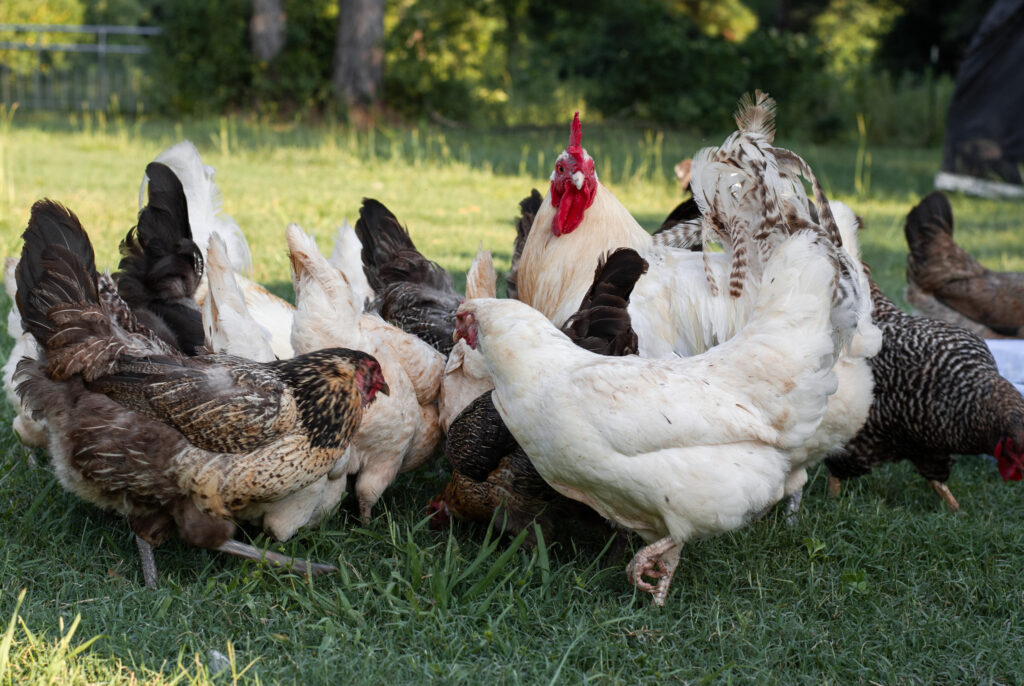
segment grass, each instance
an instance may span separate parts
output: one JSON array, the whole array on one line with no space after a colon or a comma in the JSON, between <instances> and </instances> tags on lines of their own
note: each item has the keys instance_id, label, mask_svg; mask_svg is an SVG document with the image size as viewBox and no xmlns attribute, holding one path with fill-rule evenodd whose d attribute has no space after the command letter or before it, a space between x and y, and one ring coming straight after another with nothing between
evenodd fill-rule
<instances>
[{"instance_id":1,"label":"grass","mask_svg":"<svg viewBox=\"0 0 1024 686\"><path fill-rule=\"evenodd\" d=\"M10 431L10 408L0 407L0 621L10 621L0 641L0 683L413 683L695 682L892 683L1015 682L1024 668L1024 595L1017 572L1024 564L1020 484L1004 486L987 458L963 457L949 485L965 508L954 517L908 465L893 465L847 485L840 500L826 500L823 468L813 473L799 524L789 529L778 512L739 532L686 546L667 606L655 611L626 584L621 565L602 567L596 548L563 544L523 551L516 541L494 540L481 528L462 526L441 535L424 526L424 506L447 479L442 459L400 479L384 496L368 528L344 510L317 531L303 532L279 549L340 565L340 574L313 580L270 572L256 565L171 543L156 552L163 579L156 593L144 590L132 537L123 521L62 491L40 455L25 450ZM325 251L337 221L355 217L361 196L378 197L408 224L418 246L461 279L479 242L495 252L498 268L507 268L517 203L532 187L543 188L550 163L566 141L564 130L357 132L331 127L279 127L230 119L173 125L93 117L70 120L18 120L0 131L0 253L16 254L31 202L46 195L72 206L94 237L101 265L116 265L116 242L134 222L138 182L146 162L179 137L191 137L217 171L227 211L239 221L253 246L256 278L290 294L282 228L291 220L318 231ZM871 166L854 179L858 148L818 146L782 140L807 157L833 196L848 202L865 218L864 253L884 289L901 301L905 255L901 218L929 187L940 160L939 150L872 149ZM647 227L655 227L679 198L670 166L720 137L595 128L584 131L602 178ZM1022 270L1020 205L954 197L959 241L992 268ZM11 342L1 336L0 358L6 358Z\"/></svg>"}]
</instances>

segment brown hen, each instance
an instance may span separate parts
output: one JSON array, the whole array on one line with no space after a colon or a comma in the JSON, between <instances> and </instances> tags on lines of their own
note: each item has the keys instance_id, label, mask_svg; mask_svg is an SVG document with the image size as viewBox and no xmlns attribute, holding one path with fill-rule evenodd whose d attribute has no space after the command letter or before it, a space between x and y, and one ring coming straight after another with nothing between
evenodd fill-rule
<instances>
[{"instance_id":1,"label":"brown hen","mask_svg":"<svg viewBox=\"0 0 1024 686\"><path fill-rule=\"evenodd\" d=\"M982 265L953 240L954 222L951 205L943 193L935 191L923 199L907 216L905 230L909 251L907 262L907 301L921 313L971 330L985 338L1024 337L1024 274L1013 272L993 272Z\"/></svg>"},{"instance_id":2,"label":"brown hen","mask_svg":"<svg viewBox=\"0 0 1024 686\"><path fill-rule=\"evenodd\" d=\"M388 391L376 359L364 353L342 349L322 350L289 360L260 363L222 354L187 357L145 328L113 290L99 288L91 243L75 216L61 205L44 199L34 205L17 274L17 303L23 322L46 354L39 360L24 359L18 367L18 390L27 408L49 424L49 451L62 486L94 504L126 515L139 543L147 585L155 585L156 575L151 548L176 534L187 543L315 573L333 570L330 566L309 564L232 540L235 525L231 518L251 504L277 500L319 479L339 461L375 393Z\"/></svg>"}]
</instances>

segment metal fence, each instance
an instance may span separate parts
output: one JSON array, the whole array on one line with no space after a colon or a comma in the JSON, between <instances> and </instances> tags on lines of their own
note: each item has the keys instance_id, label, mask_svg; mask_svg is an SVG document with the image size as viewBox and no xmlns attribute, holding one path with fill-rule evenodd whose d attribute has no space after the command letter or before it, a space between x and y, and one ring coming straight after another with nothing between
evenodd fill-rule
<instances>
[{"instance_id":1,"label":"metal fence","mask_svg":"<svg viewBox=\"0 0 1024 686\"><path fill-rule=\"evenodd\" d=\"M0 102L6 105L17 103L20 108L68 111L86 109L106 109L114 103L123 111L135 111L144 105L144 84L149 48L146 42L162 32L159 28L133 26L0 24L0 38L12 38L0 41ZM49 34L74 34L75 40L52 41Z\"/></svg>"}]
</instances>

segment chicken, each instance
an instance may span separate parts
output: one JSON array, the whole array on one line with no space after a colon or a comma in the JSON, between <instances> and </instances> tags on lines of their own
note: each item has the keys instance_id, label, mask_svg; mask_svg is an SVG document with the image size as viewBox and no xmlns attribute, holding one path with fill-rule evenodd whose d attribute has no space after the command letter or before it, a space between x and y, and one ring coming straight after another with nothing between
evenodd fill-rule
<instances>
[{"instance_id":1,"label":"chicken","mask_svg":"<svg viewBox=\"0 0 1024 686\"><path fill-rule=\"evenodd\" d=\"M919 312L971 330L985 338L1024 337L1024 273L990 271L954 242L954 222L952 208L945 195L937 190L923 199L907 216L905 230L908 247L906 300Z\"/></svg>"},{"instance_id":2,"label":"chicken","mask_svg":"<svg viewBox=\"0 0 1024 686\"><path fill-rule=\"evenodd\" d=\"M292 346L299 352L337 345L368 352L378 359L391 392L390 396L377 402L367 413L348 450L347 464L332 470L330 477L335 478L347 473L355 476L355 490L362 520L368 523L374 504L399 473L418 467L433 454L440 439L435 402L444 362L441 355L417 338L383 322L375 315L362 313L362 308L344 276L323 257L313 239L293 223L286 230L297 302Z\"/></svg>"},{"instance_id":3,"label":"chicken","mask_svg":"<svg viewBox=\"0 0 1024 686\"><path fill-rule=\"evenodd\" d=\"M537 213L543 202L543 198L536 189L531 189L531 195L520 202L520 216L516 223L516 236L514 240L513 251L511 258L510 270L506 276L506 297L519 299L517 282L519 265L523 249Z\"/></svg>"},{"instance_id":4,"label":"chicken","mask_svg":"<svg viewBox=\"0 0 1024 686\"><path fill-rule=\"evenodd\" d=\"M836 389L833 361L855 331L860 300L852 296L852 276L836 268L836 247L811 231L800 231L784 240L767 260L751 317L739 334L698 356L664 360L636 357L603 357L577 347L538 311L513 300L469 300L457 312L457 335L482 353L495 386L493 402L508 428L546 482L563 495L585 503L602 515L638 533L646 543L626 569L630 581L663 605L684 542L738 528L781 499L790 469L788 449L809 439L825 414L827 396Z\"/></svg>"},{"instance_id":5,"label":"chicken","mask_svg":"<svg viewBox=\"0 0 1024 686\"><path fill-rule=\"evenodd\" d=\"M228 258L234 271L245 274L251 271L251 254L245 236L233 218L221 211L221 193L214 179L216 171L213 167L204 164L195 145L189 141L183 140L167 149L157 156L153 161L168 166L180 181L188 200L188 216L193 232L193 239L205 257L211 235L220 235L228 250ZM151 180L147 170L140 185L139 206L141 211L147 185Z\"/></svg>"},{"instance_id":6,"label":"chicken","mask_svg":"<svg viewBox=\"0 0 1024 686\"><path fill-rule=\"evenodd\" d=\"M146 167L149 202L140 212L137 226L130 230L120 246L121 258L118 271L115 275L118 293L141 323L176 348L190 355L203 351L205 340L201 309L194 296L204 272L203 255L192 237L186 196L178 177L165 165L154 161Z\"/></svg>"},{"instance_id":7,"label":"chicken","mask_svg":"<svg viewBox=\"0 0 1024 686\"><path fill-rule=\"evenodd\" d=\"M49 453L62 486L93 504L125 514L139 544L147 586L157 582L152 548L175 534L189 544L317 573L334 569L298 561L233 540L233 516L251 504L277 500L306 486L334 467L359 425L366 406L388 389L377 361L366 353L335 348L283 361L259 363L228 355L185 356L141 324L113 289L100 288L91 243L74 214L55 202L42 200L34 204L17 273L17 304L23 322L45 353L45 358L19 362L16 378L22 402L38 418L45 418L49 431Z\"/></svg>"},{"instance_id":8,"label":"chicken","mask_svg":"<svg viewBox=\"0 0 1024 686\"><path fill-rule=\"evenodd\" d=\"M634 248L651 264L647 274L639 280L629 302L629 312L642 357L661 358L699 354L735 335L750 318L765 260L783 237L805 226L819 232L836 246L844 246L835 256L853 277L842 282L854 289L859 306L856 333L838 364L839 392L831 396L825 420L804 446L790 446L792 473L785 490L797 507L807 468L846 443L863 426L872 398L872 378L866 359L879 350L881 335L871 322L868 283L859 262L855 215L840 203L829 203L809 167L794 153L774 146L774 101L759 92L755 100L744 99L736 115L738 129L718 148L705 148L694 157L691 185L700 215L679 230L686 236L700 235L700 246L713 238L724 245L725 252L696 252L668 247L669 241L650 236L596 178L593 160L582 147L578 115L574 121L569 146L556 161L551 186L526 241L519 267L518 282L520 297L560 326L571 313L589 285L583 266L594 263L603 252L621 246ZM812 182L814 202L806 195L801 176Z\"/></svg>"},{"instance_id":9,"label":"chicken","mask_svg":"<svg viewBox=\"0 0 1024 686\"><path fill-rule=\"evenodd\" d=\"M478 353L470 349L462 340L454 344L448 356L442 377L438 399L439 426L447 434L452 421L476 398L493 388L482 359ZM496 298L496 276L490 252L479 249L467 273L466 286L466 298Z\"/></svg>"},{"instance_id":10,"label":"chicken","mask_svg":"<svg viewBox=\"0 0 1024 686\"><path fill-rule=\"evenodd\" d=\"M431 502L432 528L446 526L450 517L471 521L488 522L497 514L496 521L503 531L516 535L536 520L546 540L551 540L555 532L571 532L574 536L582 529L596 532L606 540L610 532L603 519L586 506L560 495L544 482L499 415L488 391L480 395L461 412L449 428L446 455L453 469L452 478L441 493ZM616 356L635 354L638 345L626 309L630 292L647 265L634 250L621 249L599 263L592 287L577 311L563 327L563 332L580 347L598 354ZM455 347L462 346L486 368L486 363L478 350L470 349L463 339ZM527 537L527 544L534 544L532 530Z\"/></svg>"},{"instance_id":11,"label":"chicken","mask_svg":"<svg viewBox=\"0 0 1024 686\"><path fill-rule=\"evenodd\" d=\"M975 334L938 320L904 314L873 282L874 320L883 332L882 350L871 360L876 392L866 424L840 454L826 458L832 494L838 494L841 480L867 474L875 465L908 459L954 512L960 507L946 485L956 454L995 454L1001 476L1007 480L1020 480L1024 474L1024 400L1015 387L998 373L994 358L982 339Z\"/></svg>"},{"instance_id":12,"label":"chicken","mask_svg":"<svg viewBox=\"0 0 1024 686\"><path fill-rule=\"evenodd\" d=\"M44 448L47 441L45 424L32 418L27 410L22 406L15 387L14 376L17 365L22 358L38 359L40 355L38 344L28 331L23 328L18 309L13 305L16 295L15 271L19 260L12 257L5 260L4 271L5 288L13 306L8 313L7 334L14 340L14 344L2 369L3 385L8 400L15 411L15 416L12 421L12 428L23 444L31 448Z\"/></svg>"},{"instance_id":13,"label":"chicken","mask_svg":"<svg viewBox=\"0 0 1024 686\"><path fill-rule=\"evenodd\" d=\"M366 277L376 297L370 309L378 312L384 320L425 341L446 357L453 346L454 313L463 299L454 289L450 275L439 265L427 259L417 251L407 231L384 205L373 199L364 199L355 229L362 246L362 258Z\"/></svg>"},{"instance_id":14,"label":"chicken","mask_svg":"<svg viewBox=\"0 0 1024 686\"><path fill-rule=\"evenodd\" d=\"M155 162L166 165L180 181L187 201L189 226L193 239L205 260L212 235L219 235L224 243L236 283L243 293L248 311L258 324L270 334L273 352L280 359L288 359L294 356L290 343L294 307L245 275L251 271L251 254L245 235L233 218L221 211L221 192L214 179L216 173L213 167L204 164L195 146L190 141L181 141L158 155ZM201 306L204 302L208 284L204 277L195 288L194 298ZM140 208L144 191L151 182L148 172L143 178L140 188Z\"/></svg>"}]
</instances>

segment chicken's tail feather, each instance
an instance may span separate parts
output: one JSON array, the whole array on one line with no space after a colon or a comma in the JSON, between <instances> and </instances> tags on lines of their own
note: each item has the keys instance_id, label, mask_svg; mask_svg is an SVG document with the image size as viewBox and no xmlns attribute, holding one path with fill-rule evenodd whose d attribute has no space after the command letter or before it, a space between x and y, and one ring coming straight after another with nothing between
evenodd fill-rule
<instances>
[{"instance_id":1,"label":"chicken's tail feather","mask_svg":"<svg viewBox=\"0 0 1024 686\"><path fill-rule=\"evenodd\" d=\"M615 356L634 354L638 351L637 335L633 329L628 311L629 298L637 281L647 270L648 264L634 249L620 248L601 260L596 269L594 281L576 313L571 316L561 329L579 346L596 353Z\"/></svg>"},{"instance_id":2,"label":"chicken's tail feather","mask_svg":"<svg viewBox=\"0 0 1024 686\"><path fill-rule=\"evenodd\" d=\"M173 334L180 349L192 353L204 345L204 335L201 314L193 298L203 275L203 258L199 247L193 240L188 214L188 205L181 182L171 169L162 163L149 163L146 169L149 202L140 212L137 226L130 230L119 247L122 256L116 276L119 294L132 309L150 311L165 323Z\"/></svg>"},{"instance_id":3,"label":"chicken's tail feather","mask_svg":"<svg viewBox=\"0 0 1024 686\"><path fill-rule=\"evenodd\" d=\"M454 290L450 276L442 267L423 256L416 248L408 232L398 221L394 214L378 201L367 198L363 202L355 229L362 246L362 256L365 274L371 288L379 295L387 285L397 283L416 283L443 290Z\"/></svg>"},{"instance_id":4,"label":"chicken's tail feather","mask_svg":"<svg viewBox=\"0 0 1024 686\"><path fill-rule=\"evenodd\" d=\"M91 242L76 216L60 204L49 200L40 200L33 206L29 224L24 234L25 243L17 272L17 303L24 328L29 331L46 352L47 375L59 380L81 373L87 380L108 373L115 367L121 354L127 350L144 351L159 346L150 342L142 328L137 325L127 307L119 314L127 326L121 326L110 310L111 306L124 306L113 292L101 298Z\"/></svg>"},{"instance_id":5,"label":"chicken's tail feather","mask_svg":"<svg viewBox=\"0 0 1024 686\"><path fill-rule=\"evenodd\" d=\"M506 290L508 297L518 299L518 272L519 262L535 218L543 202L543 196L535 189L531 189L531 194L519 202L520 215L516 222L516 236L514 240L510 269L506 277Z\"/></svg>"},{"instance_id":6,"label":"chicken's tail feather","mask_svg":"<svg viewBox=\"0 0 1024 686\"><path fill-rule=\"evenodd\" d=\"M466 298L496 298L496 275L491 252L478 247L477 253L467 273L466 288Z\"/></svg>"},{"instance_id":7,"label":"chicken's tail feather","mask_svg":"<svg viewBox=\"0 0 1024 686\"><path fill-rule=\"evenodd\" d=\"M947 197L941 191L933 191L908 213L905 224L905 234L910 254L909 264L912 272L914 263L925 264L928 260L927 252L933 240L942 233L953 237L954 223L952 208Z\"/></svg>"}]
</instances>

